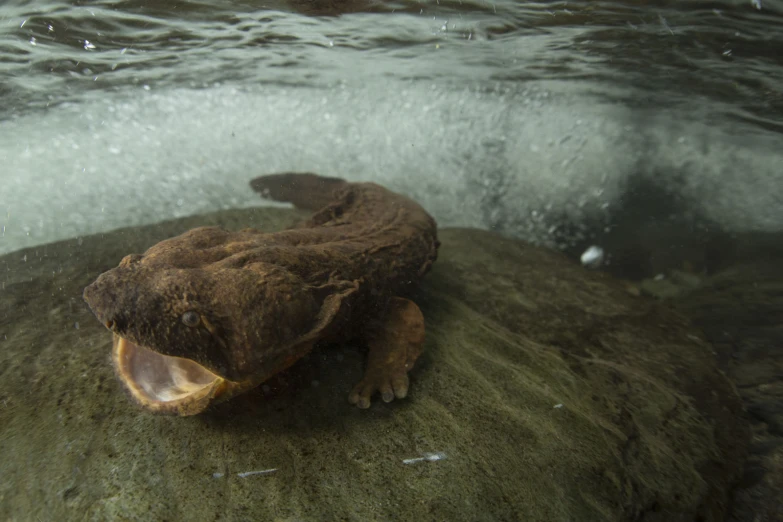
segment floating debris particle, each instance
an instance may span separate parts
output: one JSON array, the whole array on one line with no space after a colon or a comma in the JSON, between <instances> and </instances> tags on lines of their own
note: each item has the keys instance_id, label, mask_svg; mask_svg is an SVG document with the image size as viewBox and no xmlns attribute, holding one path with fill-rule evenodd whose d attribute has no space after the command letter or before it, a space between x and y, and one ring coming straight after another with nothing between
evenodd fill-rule
<instances>
[{"instance_id":1,"label":"floating debris particle","mask_svg":"<svg viewBox=\"0 0 783 522\"><path fill-rule=\"evenodd\" d=\"M590 268L596 268L600 267L603 262L604 256L604 252L602 248L598 246L592 245L585 250L582 254L580 260L583 266Z\"/></svg>"},{"instance_id":2,"label":"floating debris particle","mask_svg":"<svg viewBox=\"0 0 783 522\"><path fill-rule=\"evenodd\" d=\"M555 407L553 408L558 409L563 408L563 404L561 403L559 403L553 406Z\"/></svg>"},{"instance_id":3,"label":"floating debris particle","mask_svg":"<svg viewBox=\"0 0 783 522\"><path fill-rule=\"evenodd\" d=\"M260 475L270 474L276 471L279 468L273 468L269 469L256 471L252 471L237 473L237 476L241 478L246 478L251 476Z\"/></svg>"},{"instance_id":4,"label":"floating debris particle","mask_svg":"<svg viewBox=\"0 0 783 522\"><path fill-rule=\"evenodd\" d=\"M663 16L659 14L659 19L663 27L667 30L673 35L674 33L673 31L666 20Z\"/></svg>"},{"instance_id":5,"label":"floating debris particle","mask_svg":"<svg viewBox=\"0 0 783 522\"><path fill-rule=\"evenodd\" d=\"M446 458L445 453L439 452L434 453L424 453L422 457L406 459L403 459L403 464L412 464L425 461L433 461L442 460Z\"/></svg>"}]
</instances>

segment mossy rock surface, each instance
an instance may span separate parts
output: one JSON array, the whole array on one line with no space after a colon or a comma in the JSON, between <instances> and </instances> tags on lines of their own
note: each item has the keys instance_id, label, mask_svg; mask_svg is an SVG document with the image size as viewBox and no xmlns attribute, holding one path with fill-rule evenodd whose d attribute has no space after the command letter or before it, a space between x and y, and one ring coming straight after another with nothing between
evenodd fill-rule
<instances>
[{"instance_id":1,"label":"mossy rock surface","mask_svg":"<svg viewBox=\"0 0 783 522\"><path fill-rule=\"evenodd\" d=\"M264 386L201 415L185 418L154 416L138 409L125 395L110 366L110 335L81 301L82 288L125 256L197 225L217 224L231 228L281 229L303 216L287 209L250 209L224 212L76 239L16 252L0 258L3 286L0 292L0 520L421 520L634 521L723 520L730 488L740 476L748 435L735 389L717 367L711 345L682 318L651 299L634 296L610 277L585 270L557 253L478 230L442 229L440 257L415 298L425 314L428 331L425 353L413 372L409 398L360 410L347 403L347 394L362 374L363 348L355 345L322 347Z\"/></svg>"}]
</instances>

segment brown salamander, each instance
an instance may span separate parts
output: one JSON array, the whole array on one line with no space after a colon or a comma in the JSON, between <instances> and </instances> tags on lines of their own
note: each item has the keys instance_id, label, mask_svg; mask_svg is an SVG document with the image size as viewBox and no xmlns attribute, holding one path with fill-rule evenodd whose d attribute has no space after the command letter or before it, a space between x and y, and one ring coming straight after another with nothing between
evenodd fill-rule
<instances>
[{"instance_id":1,"label":"brown salamander","mask_svg":"<svg viewBox=\"0 0 783 522\"><path fill-rule=\"evenodd\" d=\"M438 246L436 222L423 208L410 199L372 183L349 183L340 179L293 173L264 176L251 181L252 188L266 197L318 211L304 224L271 234L249 229L233 232L216 227L197 228L154 245L143 254L128 255L84 290L84 298L98 319L114 333L113 358L119 377L139 404L154 412L190 415L254 387L296 362L319 342L338 342L360 335L369 348L365 377L351 390L348 401L366 409L377 391L386 402L407 396L408 373L423 350L424 322L419 308L406 297L436 260Z\"/></svg>"}]
</instances>

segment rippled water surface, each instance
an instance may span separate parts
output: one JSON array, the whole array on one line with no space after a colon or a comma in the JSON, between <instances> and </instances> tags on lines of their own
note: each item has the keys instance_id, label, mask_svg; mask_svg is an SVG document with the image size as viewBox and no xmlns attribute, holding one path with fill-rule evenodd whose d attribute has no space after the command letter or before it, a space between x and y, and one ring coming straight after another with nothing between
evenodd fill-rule
<instances>
[{"instance_id":1,"label":"rippled water surface","mask_svg":"<svg viewBox=\"0 0 783 522\"><path fill-rule=\"evenodd\" d=\"M769 120L783 108L780 92L783 81L783 19L780 1L738 2L566 2L456 1L396 2L303 0L292 2L164 2L138 1L65 2L20 2L13 0L4 3L0 20L4 113L20 111L31 101L57 101L89 89L118 88L131 85L200 86L226 81L291 83L297 85L323 85L384 75L397 79L411 78L449 81L571 79L602 80L615 86L643 88L657 100L681 101L703 96L743 109L741 116Z\"/></svg>"},{"instance_id":2,"label":"rippled water surface","mask_svg":"<svg viewBox=\"0 0 783 522\"><path fill-rule=\"evenodd\" d=\"M49 240L173 216L258 203L245 184L255 174L284 169L304 169L354 178L376 179L419 197L443 223L481 226L547 242L559 242L587 221L603 222L632 177L641 173L677 192L710 220L728 228L775 229L783 217L778 167L783 117L783 2L776 1L538 2L445 0L400 2L303 0L288 2L27 1L7 0L0 9L0 156L4 162L1 199L4 251ZM558 236L565 215L572 228Z\"/></svg>"}]
</instances>

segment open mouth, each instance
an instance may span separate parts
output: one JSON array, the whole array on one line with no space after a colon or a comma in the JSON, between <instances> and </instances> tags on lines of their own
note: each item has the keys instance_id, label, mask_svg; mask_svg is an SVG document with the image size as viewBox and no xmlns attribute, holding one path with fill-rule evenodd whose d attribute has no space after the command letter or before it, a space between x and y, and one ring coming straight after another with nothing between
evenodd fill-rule
<instances>
[{"instance_id":1,"label":"open mouth","mask_svg":"<svg viewBox=\"0 0 783 522\"><path fill-rule=\"evenodd\" d=\"M121 378L135 399L144 407L155 412L182 415L193 415L201 412L214 400L222 395L229 384L226 380L193 361L188 359L163 355L127 340L115 334L113 352L116 367Z\"/></svg>"}]
</instances>

